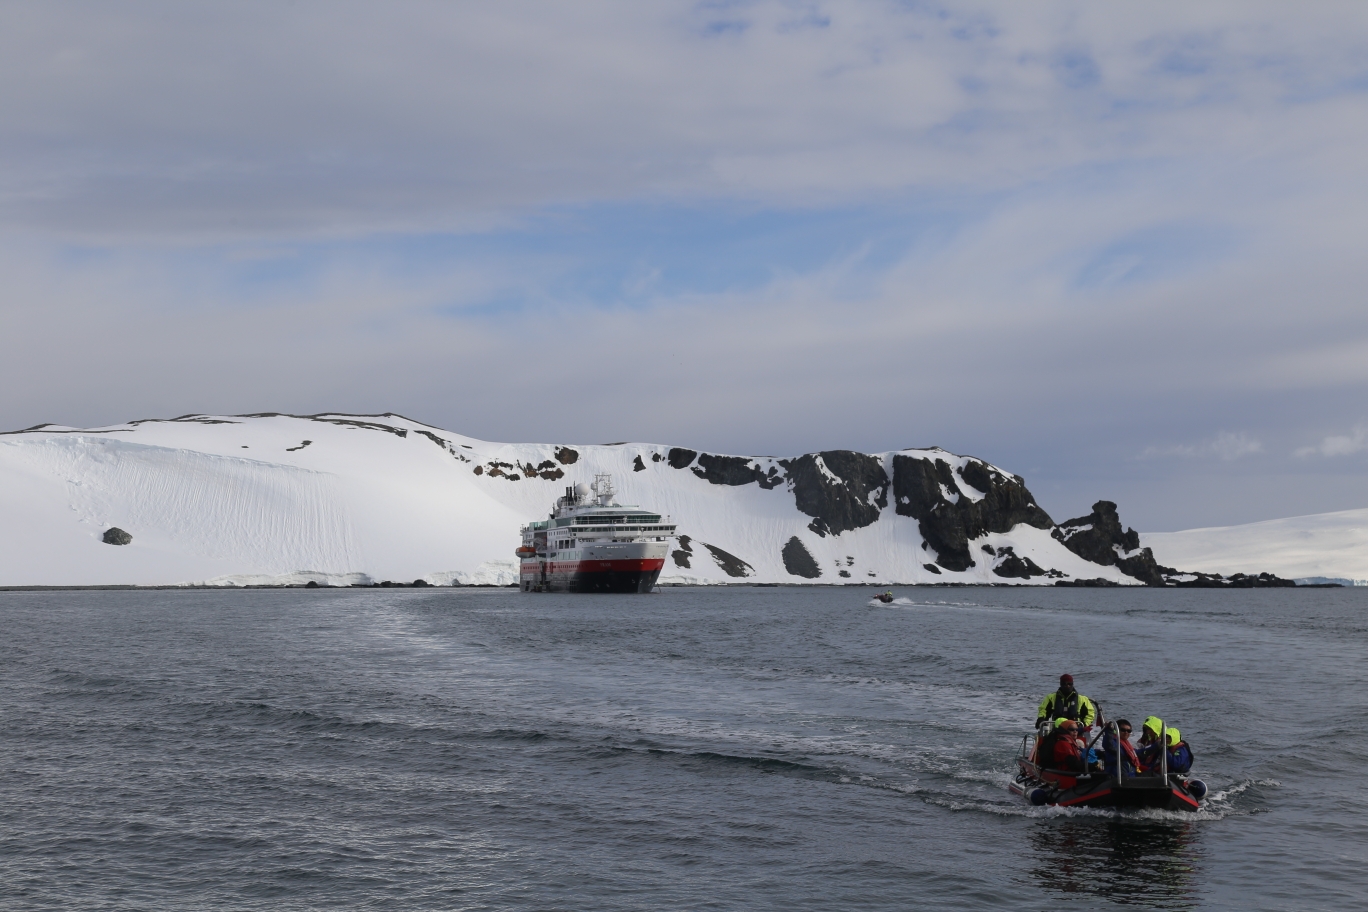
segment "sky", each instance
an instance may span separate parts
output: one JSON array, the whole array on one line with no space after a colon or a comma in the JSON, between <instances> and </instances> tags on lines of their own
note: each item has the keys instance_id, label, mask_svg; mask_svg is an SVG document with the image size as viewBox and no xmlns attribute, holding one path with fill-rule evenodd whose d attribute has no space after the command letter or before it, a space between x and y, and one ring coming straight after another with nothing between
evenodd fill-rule
<instances>
[{"instance_id":1,"label":"sky","mask_svg":"<svg viewBox=\"0 0 1368 912\"><path fill-rule=\"evenodd\" d=\"M1368 9L1363 3L1178 3L658 2L129 2L3 3L0 19L0 428L49 423L83 427L191 413L393 412L488 441L648 442L751 455L938 446L1018 472L1057 521L1114 499L1125 522L1150 533L1368 506Z\"/></svg>"}]
</instances>

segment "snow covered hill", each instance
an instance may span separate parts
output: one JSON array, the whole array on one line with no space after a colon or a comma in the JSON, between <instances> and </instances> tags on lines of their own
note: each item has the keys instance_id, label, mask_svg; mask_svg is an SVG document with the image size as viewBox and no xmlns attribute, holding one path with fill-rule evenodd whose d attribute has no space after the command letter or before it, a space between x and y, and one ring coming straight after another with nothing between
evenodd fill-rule
<instances>
[{"instance_id":1,"label":"snow covered hill","mask_svg":"<svg viewBox=\"0 0 1368 912\"><path fill-rule=\"evenodd\" d=\"M1158 562L1197 571L1227 574L1238 572L1268 571L1282 577L1308 581L1335 581L1368 586L1368 508L1280 519L1235 526L1196 529L1169 533L1153 533L1140 536L1142 544L1151 548Z\"/></svg>"},{"instance_id":2,"label":"snow covered hill","mask_svg":"<svg viewBox=\"0 0 1368 912\"><path fill-rule=\"evenodd\" d=\"M787 459L722 456L651 444L573 445L492 443L468 438L396 416L189 415L89 430L47 426L0 435L0 585L322 584L425 581L431 584L512 584L517 577L513 553L522 523L544 517L565 486L611 472L621 501L672 515L682 535L661 583L1050 583L1088 579L1138 585L1154 566L1131 530L1123 534L1114 507L1057 527L1018 478L985 462L935 449L869 455L839 450ZM101 537L113 526L132 534L128 545L106 544Z\"/></svg>"}]
</instances>

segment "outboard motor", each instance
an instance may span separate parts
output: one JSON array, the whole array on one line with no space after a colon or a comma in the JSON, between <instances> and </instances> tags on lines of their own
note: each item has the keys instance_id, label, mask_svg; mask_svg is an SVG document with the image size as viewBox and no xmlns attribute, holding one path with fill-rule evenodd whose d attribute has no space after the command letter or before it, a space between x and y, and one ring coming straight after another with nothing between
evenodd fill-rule
<instances>
[{"instance_id":1,"label":"outboard motor","mask_svg":"<svg viewBox=\"0 0 1368 912\"><path fill-rule=\"evenodd\" d=\"M1188 779L1185 783L1187 790L1194 800L1199 802L1208 794L1208 787L1202 780L1196 779Z\"/></svg>"},{"instance_id":2,"label":"outboard motor","mask_svg":"<svg viewBox=\"0 0 1368 912\"><path fill-rule=\"evenodd\" d=\"M1033 806L1043 806L1049 803L1051 796L1051 790L1046 788L1036 788L1031 790L1028 797L1030 802Z\"/></svg>"}]
</instances>

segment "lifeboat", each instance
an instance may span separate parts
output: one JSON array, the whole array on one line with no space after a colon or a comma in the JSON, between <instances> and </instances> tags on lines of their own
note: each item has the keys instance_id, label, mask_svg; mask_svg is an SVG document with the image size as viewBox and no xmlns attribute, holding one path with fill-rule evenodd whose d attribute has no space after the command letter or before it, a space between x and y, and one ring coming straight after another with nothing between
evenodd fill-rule
<instances>
[{"instance_id":1,"label":"lifeboat","mask_svg":"<svg viewBox=\"0 0 1368 912\"><path fill-rule=\"evenodd\" d=\"M1197 811L1208 790L1203 781L1168 772L1166 754L1163 769L1145 774L1126 776L1093 771L1084 772L1049 769L1036 761L1037 734L1024 735L1017 759L1019 772L1009 787L1010 791L1037 806L1143 809L1154 809L1191 812ZM1123 769L1119 759L1115 769Z\"/></svg>"},{"instance_id":2,"label":"lifeboat","mask_svg":"<svg viewBox=\"0 0 1368 912\"><path fill-rule=\"evenodd\" d=\"M521 559L533 558L537 552L533 546L525 545L517 548L515 552L516 556Z\"/></svg>"}]
</instances>

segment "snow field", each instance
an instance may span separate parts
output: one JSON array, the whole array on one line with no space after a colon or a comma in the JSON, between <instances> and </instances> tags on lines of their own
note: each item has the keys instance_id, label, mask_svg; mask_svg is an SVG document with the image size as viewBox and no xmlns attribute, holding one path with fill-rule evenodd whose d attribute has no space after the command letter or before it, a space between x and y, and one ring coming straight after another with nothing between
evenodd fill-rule
<instances>
[{"instance_id":1,"label":"snow field","mask_svg":"<svg viewBox=\"0 0 1368 912\"><path fill-rule=\"evenodd\" d=\"M1236 526L1206 528L1167 533L1154 533L1141 535L1141 545L1151 547L1159 563L1187 570L1227 574L1268 572L1290 579L1324 578L1347 580L1359 585L1368 585L1368 508L1272 520Z\"/></svg>"}]
</instances>

